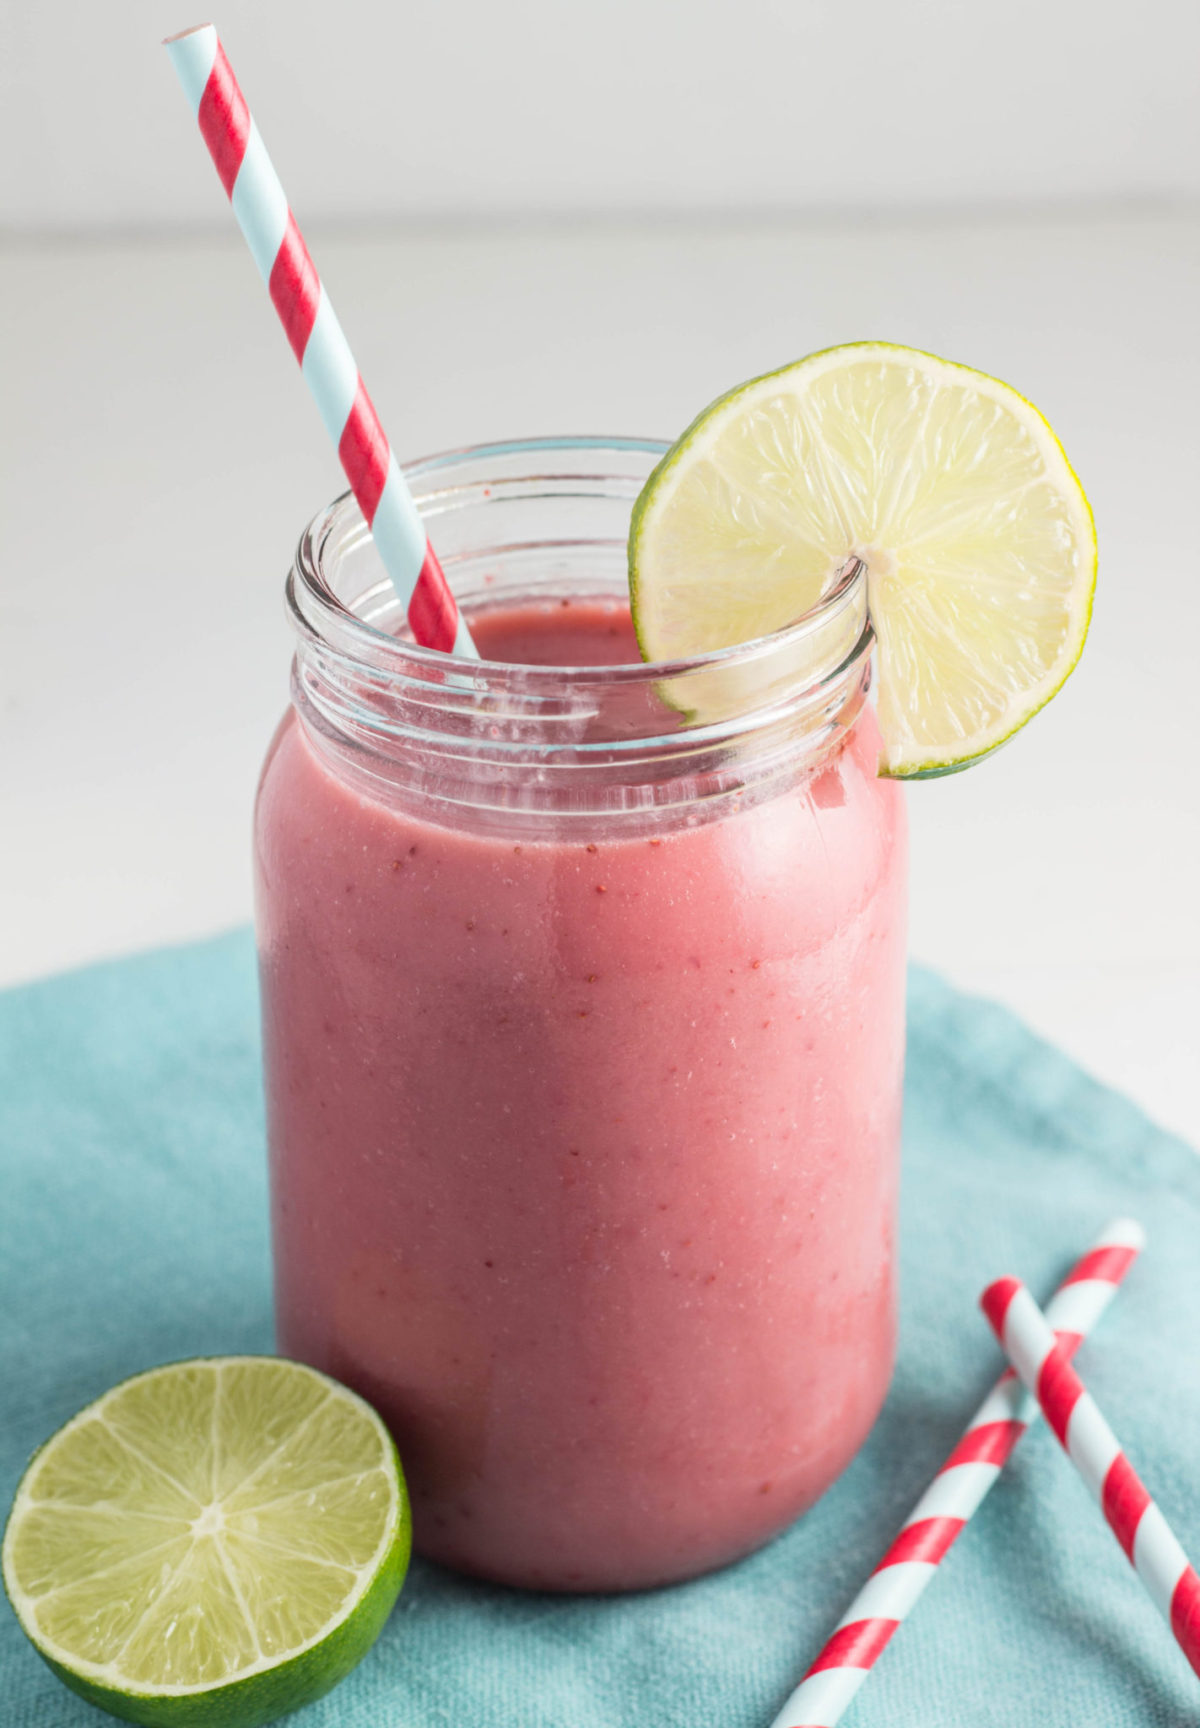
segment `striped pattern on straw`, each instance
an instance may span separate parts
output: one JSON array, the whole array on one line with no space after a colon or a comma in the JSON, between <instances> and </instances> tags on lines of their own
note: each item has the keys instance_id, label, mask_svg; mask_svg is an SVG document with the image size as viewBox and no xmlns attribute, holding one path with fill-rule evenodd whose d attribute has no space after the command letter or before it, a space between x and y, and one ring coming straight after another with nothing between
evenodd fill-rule
<instances>
[{"instance_id":1,"label":"striped pattern on straw","mask_svg":"<svg viewBox=\"0 0 1200 1728\"><path fill-rule=\"evenodd\" d=\"M834 1728L893 1636L934 1577L940 1563L987 1494L1029 1423L1037 1417L1037 1406L1010 1369L998 1381L801 1682L775 1718L771 1728ZM1144 1232L1136 1222L1123 1218L1109 1224L1060 1285L1046 1311L1068 1357L1101 1317L1144 1244Z\"/></svg>"},{"instance_id":2,"label":"striped pattern on straw","mask_svg":"<svg viewBox=\"0 0 1200 1728\"><path fill-rule=\"evenodd\" d=\"M1020 1377L1037 1398L1049 1424L1098 1503L1112 1531L1168 1624L1193 1670L1200 1676L1200 1581L1162 1513L1141 1482L1033 1297L1019 1280L1007 1277L991 1284L981 1297L981 1306Z\"/></svg>"},{"instance_id":3,"label":"striped pattern on straw","mask_svg":"<svg viewBox=\"0 0 1200 1728\"><path fill-rule=\"evenodd\" d=\"M213 25L204 25L169 39L165 44L236 216L390 578L404 606L415 640L425 646L472 657L476 652L343 333Z\"/></svg>"}]
</instances>

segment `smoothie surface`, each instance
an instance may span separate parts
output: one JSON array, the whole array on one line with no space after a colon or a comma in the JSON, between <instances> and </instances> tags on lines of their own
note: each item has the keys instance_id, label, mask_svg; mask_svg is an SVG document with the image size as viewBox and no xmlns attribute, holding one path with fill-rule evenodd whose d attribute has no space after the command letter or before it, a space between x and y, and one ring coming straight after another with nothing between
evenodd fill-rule
<instances>
[{"instance_id":1,"label":"smoothie surface","mask_svg":"<svg viewBox=\"0 0 1200 1728\"><path fill-rule=\"evenodd\" d=\"M479 613L470 619L471 631L482 658L503 663L542 666L601 666L638 663L641 658L627 600L565 598L508 607L501 611Z\"/></svg>"}]
</instances>

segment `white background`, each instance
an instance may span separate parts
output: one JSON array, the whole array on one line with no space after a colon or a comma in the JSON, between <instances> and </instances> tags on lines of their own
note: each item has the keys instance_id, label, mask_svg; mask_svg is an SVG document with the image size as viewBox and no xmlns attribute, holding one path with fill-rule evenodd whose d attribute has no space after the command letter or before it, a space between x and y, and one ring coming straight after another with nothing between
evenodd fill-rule
<instances>
[{"instance_id":1,"label":"white background","mask_svg":"<svg viewBox=\"0 0 1200 1728\"><path fill-rule=\"evenodd\" d=\"M1197 695L1195 684L1200 264L1199 10L1192 5L728 3L340 5L334 28L308 0L230 0L217 20L395 445L403 456L490 437L570 430L673 435L720 389L821 345L873 335L931 348L1006 376L1048 412L1094 500L1103 550L1095 623L1082 665L1057 702L1005 751L970 774L913 789L913 951L963 985L1001 998L1164 1121L1200 1141ZM0 563L0 982L226 926L249 915L247 822L258 759L285 698L289 647L279 588L300 525L343 484L157 40L197 19L148 0L33 8L6 0L0 70L0 217L10 233L0 258L3 559Z\"/></svg>"},{"instance_id":2,"label":"white background","mask_svg":"<svg viewBox=\"0 0 1200 1728\"><path fill-rule=\"evenodd\" d=\"M1168 198L1200 194L1200 9L1190 0L603 0L223 0L215 21L302 221L547 213L811 211ZM8 42L0 59L0 159L22 170L5 178L0 219L29 225L147 226L218 219L208 167L180 122L159 38L203 20L177 1L5 0Z\"/></svg>"}]
</instances>

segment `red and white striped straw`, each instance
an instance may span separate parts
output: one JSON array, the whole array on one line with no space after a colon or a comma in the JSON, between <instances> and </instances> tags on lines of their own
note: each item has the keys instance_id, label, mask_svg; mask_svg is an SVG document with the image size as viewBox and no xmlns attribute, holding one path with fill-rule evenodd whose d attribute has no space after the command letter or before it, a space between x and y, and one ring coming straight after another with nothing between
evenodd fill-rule
<instances>
[{"instance_id":1,"label":"red and white striped straw","mask_svg":"<svg viewBox=\"0 0 1200 1728\"><path fill-rule=\"evenodd\" d=\"M1010 1369L1000 1378L804 1677L772 1723L772 1728L834 1728L893 1636L931 1582L944 1557L976 1511L1031 1421L1037 1419L1037 1405ZM1107 1226L1056 1291L1046 1311L1068 1356L1073 1353L1102 1315L1144 1244L1144 1232L1135 1221L1120 1218Z\"/></svg>"},{"instance_id":2,"label":"red and white striped straw","mask_svg":"<svg viewBox=\"0 0 1200 1728\"><path fill-rule=\"evenodd\" d=\"M1037 1399L1047 1421L1096 1500L1119 1543L1166 1620L1193 1670L1200 1676L1200 1581L1165 1518L1147 1491L1027 1288L1016 1278L1004 1278L989 1285L980 1302L1014 1368Z\"/></svg>"},{"instance_id":3,"label":"red and white striped straw","mask_svg":"<svg viewBox=\"0 0 1200 1728\"><path fill-rule=\"evenodd\" d=\"M339 322L290 209L288 201L212 24L205 24L168 39L165 44L237 218L372 535L388 575L404 605L415 640L425 646L474 658L478 655L426 534L425 527L381 426Z\"/></svg>"}]
</instances>

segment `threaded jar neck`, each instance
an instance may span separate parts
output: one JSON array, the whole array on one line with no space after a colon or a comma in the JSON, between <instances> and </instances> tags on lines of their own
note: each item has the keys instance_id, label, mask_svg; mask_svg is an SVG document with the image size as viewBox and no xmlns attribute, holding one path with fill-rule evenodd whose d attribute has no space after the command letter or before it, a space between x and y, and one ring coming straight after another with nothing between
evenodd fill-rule
<instances>
[{"instance_id":1,"label":"threaded jar neck","mask_svg":"<svg viewBox=\"0 0 1200 1728\"><path fill-rule=\"evenodd\" d=\"M810 771L840 746L862 707L869 679L872 635L867 615L865 569L857 563L832 574L826 595L802 620L771 636L682 662L562 667L451 659L406 639L407 623L354 498L346 494L313 520L301 540L286 590L297 639L293 699L312 742L331 765L375 798L420 802L432 820L526 831L603 816L621 824L713 819L733 800L772 793L780 782ZM460 606L469 619L488 610L574 600L619 600L627 594L626 546L631 505L666 446L647 440L565 438L480 446L414 462L404 472Z\"/></svg>"}]
</instances>

